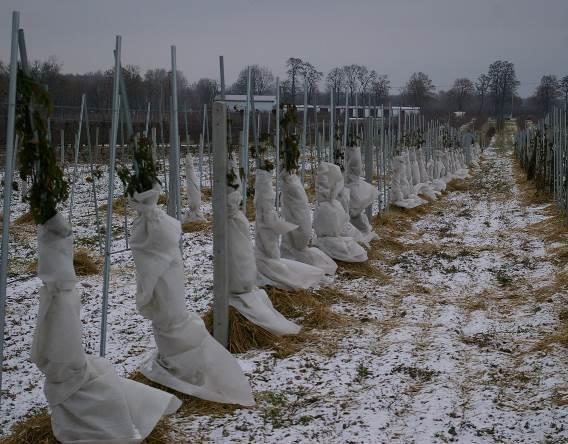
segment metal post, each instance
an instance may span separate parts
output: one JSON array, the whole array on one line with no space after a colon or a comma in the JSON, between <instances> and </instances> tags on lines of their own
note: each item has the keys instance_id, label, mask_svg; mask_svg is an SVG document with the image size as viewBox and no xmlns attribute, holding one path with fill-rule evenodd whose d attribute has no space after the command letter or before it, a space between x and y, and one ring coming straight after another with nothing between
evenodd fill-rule
<instances>
[{"instance_id":1,"label":"metal post","mask_svg":"<svg viewBox=\"0 0 568 444\"><path fill-rule=\"evenodd\" d=\"M225 100L225 85L224 66L224 57L219 55L220 78L221 88L221 96L222 100Z\"/></svg>"},{"instance_id":2,"label":"metal post","mask_svg":"<svg viewBox=\"0 0 568 444\"><path fill-rule=\"evenodd\" d=\"M65 158L64 157L65 150L64 146L65 142L64 129L61 129L60 132L60 158L61 168L64 169Z\"/></svg>"},{"instance_id":3,"label":"metal post","mask_svg":"<svg viewBox=\"0 0 568 444\"><path fill-rule=\"evenodd\" d=\"M97 235L99 247L99 252L102 256L103 252L101 234L100 225L100 221L98 205L98 201L95 180L95 171L93 163L93 155L90 134L90 129L87 104L85 99L85 106L84 110L85 114L85 130L87 138L87 143L90 166L91 183L92 189L95 212L96 222Z\"/></svg>"},{"instance_id":4,"label":"metal post","mask_svg":"<svg viewBox=\"0 0 568 444\"><path fill-rule=\"evenodd\" d=\"M8 101L7 133L6 142L6 152L4 182L2 234L2 251L0 273L0 407L2 398L2 373L4 354L4 337L6 308L7 282L7 272L9 249L9 233L11 198L12 194L14 143L15 127L16 99L17 73L18 47L19 12L14 11L12 15L11 48Z\"/></svg>"},{"instance_id":5,"label":"metal post","mask_svg":"<svg viewBox=\"0 0 568 444\"><path fill-rule=\"evenodd\" d=\"M335 163L334 145L335 133L335 112L334 95L334 91L335 90L331 89L331 98L330 121L330 138L329 142L330 154L330 159L331 163Z\"/></svg>"},{"instance_id":6,"label":"metal post","mask_svg":"<svg viewBox=\"0 0 568 444\"><path fill-rule=\"evenodd\" d=\"M145 126L144 137L146 138L148 137L149 125L150 118L151 102L149 101L148 100L146 117Z\"/></svg>"},{"instance_id":7,"label":"metal post","mask_svg":"<svg viewBox=\"0 0 568 444\"><path fill-rule=\"evenodd\" d=\"M279 183L280 161L280 84L279 77L276 77L276 120L275 124L276 128L276 141L275 146L276 150L275 163L276 177L275 200L276 212L279 213Z\"/></svg>"},{"instance_id":8,"label":"metal post","mask_svg":"<svg viewBox=\"0 0 568 444\"><path fill-rule=\"evenodd\" d=\"M202 189L203 185L203 168L202 163L204 144L204 133L202 132L200 136L200 140L198 158L198 162L200 178L200 189ZM203 128L205 125L205 121L203 121Z\"/></svg>"},{"instance_id":9,"label":"metal post","mask_svg":"<svg viewBox=\"0 0 568 444\"><path fill-rule=\"evenodd\" d=\"M305 161L307 149L307 125L308 103L308 82L306 76L304 83L304 100L303 119L302 140L301 163L301 180L302 184L304 183L305 167Z\"/></svg>"},{"instance_id":10,"label":"metal post","mask_svg":"<svg viewBox=\"0 0 568 444\"><path fill-rule=\"evenodd\" d=\"M227 208L227 110L224 102L218 101L213 104L213 127L214 163L214 182L212 199L213 213L213 245L214 279L213 326L213 334L216 340L224 347L228 347L229 322L228 295L229 297L228 276L229 272L228 265Z\"/></svg>"},{"instance_id":11,"label":"metal post","mask_svg":"<svg viewBox=\"0 0 568 444\"><path fill-rule=\"evenodd\" d=\"M72 186L70 196L70 203L69 207L68 220L71 225L72 222L72 216L74 200L74 195L76 186L78 169L78 161L80 142L84 109L86 97L85 94L82 94L79 123L79 126L75 141L74 158L74 166Z\"/></svg>"},{"instance_id":12,"label":"metal post","mask_svg":"<svg viewBox=\"0 0 568 444\"><path fill-rule=\"evenodd\" d=\"M251 70L249 65L247 76L247 85L246 104L243 128L243 144L241 152L241 169L243 173L242 184L242 205L244 209L246 209L249 168L248 154L249 136L250 110L251 81Z\"/></svg>"},{"instance_id":13,"label":"metal post","mask_svg":"<svg viewBox=\"0 0 568 444\"><path fill-rule=\"evenodd\" d=\"M111 131L109 145L109 166L108 170L109 182L109 186L107 202L107 215L105 249L105 256L103 272L103 292L100 343L100 356L105 356L106 352L107 321L108 307L108 300L110 269L110 259L112 244L112 223L114 184L115 161L116 149L116 142L118 130L119 108L119 89L121 62L121 36L116 36L115 65L113 76L112 115L111 126Z\"/></svg>"},{"instance_id":14,"label":"metal post","mask_svg":"<svg viewBox=\"0 0 568 444\"><path fill-rule=\"evenodd\" d=\"M176 47L172 45L171 50L172 70L171 83L172 96L171 103L172 107L171 112L172 125L171 125L173 134L170 135L170 183L171 194L170 199L173 199L172 210L170 216L174 217L181 221L181 197L179 175L179 163L178 112L177 89L177 74L176 51Z\"/></svg>"},{"instance_id":15,"label":"metal post","mask_svg":"<svg viewBox=\"0 0 568 444\"><path fill-rule=\"evenodd\" d=\"M190 142L189 137L188 118L187 105L185 105L184 108L184 122L185 130L186 148L188 154L189 152Z\"/></svg>"},{"instance_id":16,"label":"metal post","mask_svg":"<svg viewBox=\"0 0 568 444\"><path fill-rule=\"evenodd\" d=\"M346 149L348 141L349 119L349 104L348 99L349 95L346 88L345 97L345 110L344 125L344 129L343 142L344 150Z\"/></svg>"}]
</instances>

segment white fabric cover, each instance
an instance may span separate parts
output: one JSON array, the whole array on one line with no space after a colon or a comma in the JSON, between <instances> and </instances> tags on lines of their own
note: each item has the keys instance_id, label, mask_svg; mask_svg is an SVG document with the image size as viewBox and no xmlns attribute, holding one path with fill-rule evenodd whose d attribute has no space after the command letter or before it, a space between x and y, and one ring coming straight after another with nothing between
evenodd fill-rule
<instances>
[{"instance_id":1,"label":"white fabric cover","mask_svg":"<svg viewBox=\"0 0 568 444\"><path fill-rule=\"evenodd\" d=\"M298 226L279 218L274 207L275 194L272 185L272 173L261 169L256 169L256 175L254 203L255 207L255 229L256 233L255 244L255 253L259 285L269 285L284 289L306 289L317 285L322 282L325 273L322 269L311 265L293 260L281 258L279 241L280 236L297 229Z\"/></svg>"},{"instance_id":2,"label":"white fabric cover","mask_svg":"<svg viewBox=\"0 0 568 444\"><path fill-rule=\"evenodd\" d=\"M402 155L394 157L392 161L393 169L391 187L391 199L394 205L403 208L414 208L423 204L426 202L415 194L413 188L408 181L407 176L408 172L406 159L409 157Z\"/></svg>"},{"instance_id":3,"label":"white fabric cover","mask_svg":"<svg viewBox=\"0 0 568 444\"><path fill-rule=\"evenodd\" d=\"M227 224L229 277L230 304L251 322L262 327L273 334L280 335L287 335L296 334L300 331L301 327L287 319L274 308L265 291L256 287L257 275L257 269L254 251L249 232L249 223L240 209L241 195L240 186L236 189L228 187L227 203L228 217ZM231 160L231 168L235 171L235 163Z\"/></svg>"},{"instance_id":4,"label":"white fabric cover","mask_svg":"<svg viewBox=\"0 0 568 444\"><path fill-rule=\"evenodd\" d=\"M422 195L427 197L431 200L437 200L437 194L430 186L427 181L421 181L421 175L419 163L417 158L417 154L415 150L409 150L409 160L411 164L412 178L414 186L414 194L418 195Z\"/></svg>"},{"instance_id":5,"label":"white fabric cover","mask_svg":"<svg viewBox=\"0 0 568 444\"><path fill-rule=\"evenodd\" d=\"M175 412L181 403L175 396L139 383L118 377L107 359L87 356L81 342L81 323L80 316L81 300L75 289L76 278L73 266L73 246L72 229L62 215L58 214L38 227L39 275L44 284L40 289L40 303L37 323L32 344L31 359L46 376L44 391L51 410L51 422L54 435L61 443L139 443L149 435L161 417Z\"/></svg>"},{"instance_id":6,"label":"white fabric cover","mask_svg":"<svg viewBox=\"0 0 568 444\"><path fill-rule=\"evenodd\" d=\"M186 169L186 186L188 201L188 207L189 207L184 219L185 222L191 222L204 221L206 220L201 211L201 194L199 185L194 168L192 156L189 152L186 157L185 165Z\"/></svg>"},{"instance_id":7,"label":"white fabric cover","mask_svg":"<svg viewBox=\"0 0 568 444\"><path fill-rule=\"evenodd\" d=\"M290 223L297 225L297 228L287 233L282 236L280 252L282 257L298 261L312 265L321 269L328 275L334 275L336 271L337 267L336 263L326 254L322 250L309 246L312 239L312 222L308 199L304 188L297 174L293 174L283 171L281 175L282 205L281 209L283 218Z\"/></svg>"},{"instance_id":8,"label":"white fabric cover","mask_svg":"<svg viewBox=\"0 0 568 444\"><path fill-rule=\"evenodd\" d=\"M339 166L326 162L322 162L319 167L316 182L316 188L318 205L315 211L313 224L316 235L314 245L321 249L329 256L335 259L347 262L363 262L367 260L367 252L351 237L346 237L341 234L345 226L350 220L341 203L337 200L339 192L343 189L343 179Z\"/></svg>"},{"instance_id":9,"label":"white fabric cover","mask_svg":"<svg viewBox=\"0 0 568 444\"><path fill-rule=\"evenodd\" d=\"M345 186L349 191L349 210L350 222L355 228L361 232L364 240L367 244L373 240L378 239L378 235L374 233L365 211L378 197L378 190L361 177L362 171L362 163L360 147L354 147L346 148L345 173Z\"/></svg>"},{"instance_id":10,"label":"white fabric cover","mask_svg":"<svg viewBox=\"0 0 568 444\"><path fill-rule=\"evenodd\" d=\"M351 223L349 215L350 197L350 190L344 186L339 192L337 198L341 205L344 210L347 217L345 224L340 234L344 237L350 237L358 243L365 247L369 247L369 244L366 240L362 232L360 231Z\"/></svg>"},{"instance_id":11,"label":"white fabric cover","mask_svg":"<svg viewBox=\"0 0 568 444\"><path fill-rule=\"evenodd\" d=\"M134 219L130 246L136 267L137 285L136 304L140 313L152 323L157 350L147 355L139 369L148 379L187 394L211 401L252 406L254 402L250 386L236 359L209 334L201 318L196 314L188 311L185 306L184 273L179 243L181 232L180 221L169 216L156 205L161 191L157 184L152 190L133 194L132 203L139 215Z\"/></svg>"}]
</instances>

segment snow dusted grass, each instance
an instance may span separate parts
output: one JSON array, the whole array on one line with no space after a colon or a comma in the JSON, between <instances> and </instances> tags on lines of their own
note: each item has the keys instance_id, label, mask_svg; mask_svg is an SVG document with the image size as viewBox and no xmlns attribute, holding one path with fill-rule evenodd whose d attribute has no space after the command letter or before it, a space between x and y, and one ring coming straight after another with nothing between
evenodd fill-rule
<instances>
[{"instance_id":1,"label":"snow dusted grass","mask_svg":"<svg viewBox=\"0 0 568 444\"><path fill-rule=\"evenodd\" d=\"M487 149L479 170L464 183L452 183L452 191L438 201L409 212L394 210L376 219L375 226L381 238L372 245L369 264L356 268L341 264L335 286L341 296L321 298L336 316L327 326L311 324L310 336L290 355L272 350L251 350L238 356L252 383L258 405L250 409L183 409L169 420L173 442L358 442L452 442L475 443L498 442L568 442L568 396L566 338L568 292L564 274L568 263L566 230L550 204L531 201L529 185L513 166L510 151ZM9 289L4 398L1 417L4 430L30 410L45 405L41 375L28 360L34 322L37 311L39 279L14 273ZM142 355L153 347L150 324L135 312L135 272L130 252L113 255L108 355L121 375L132 374ZM187 308L204 314L210 305L212 290L212 240L210 230L189 230L184 236ZM77 288L83 299L84 342L88 352L97 353L102 280L99 275L82 278ZM80 185L75 228L76 243L97 252L96 233L86 185ZM15 229L10 258L24 266L35 259L35 230ZM125 248L121 217L115 219L115 251ZM204 198L205 213L210 214L210 202ZM18 216L26 211L20 204Z\"/></svg>"}]
</instances>

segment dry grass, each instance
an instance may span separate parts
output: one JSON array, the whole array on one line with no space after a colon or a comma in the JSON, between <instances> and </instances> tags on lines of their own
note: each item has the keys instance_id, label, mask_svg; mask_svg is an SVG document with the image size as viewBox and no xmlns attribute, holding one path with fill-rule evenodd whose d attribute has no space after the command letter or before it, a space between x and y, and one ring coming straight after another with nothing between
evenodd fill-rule
<instances>
[{"instance_id":1,"label":"dry grass","mask_svg":"<svg viewBox=\"0 0 568 444\"><path fill-rule=\"evenodd\" d=\"M14 225L20 225L29 224L33 223L33 217L31 212L27 212L16 219L15 218Z\"/></svg>"},{"instance_id":2,"label":"dry grass","mask_svg":"<svg viewBox=\"0 0 568 444\"><path fill-rule=\"evenodd\" d=\"M252 323L232 307L229 307L229 339L228 350L232 353L244 353L253 349L269 349L280 350L285 340ZM213 331L213 312L211 308L204 316L203 319L207 329L211 334Z\"/></svg>"},{"instance_id":3,"label":"dry grass","mask_svg":"<svg viewBox=\"0 0 568 444\"><path fill-rule=\"evenodd\" d=\"M112 208L113 214L122 215L123 215L128 211L128 207L126 199L123 195L113 200L113 204ZM106 212L108 207L108 204L104 204L99 207L100 212ZM160 196L160 200L161 198L163 196Z\"/></svg>"},{"instance_id":4,"label":"dry grass","mask_svg":"<svg viewBox=\"0 0 568 444\"><path fill-rule=\"evenodd\" d=\"M524 206L539 205L551 202L551 196L544 191L537 189L534 183L528 180L526 173L522 168L517 158L513 158L512 167L512 171L515 182L519 189L520 193L519 199Z\"/></svg>"},{"instance_id":5,"label":"dry grass","mask_svg":"<svg viewBox=\"0 0 568 444\"><path fill-rule=\"evenodd\" d=\"M280 289L272 287L267 287L266 291L275 308L287 318L297 321L303 325L303 327L310 329L327 329L341 325L344 318L330 309L331 305L340 301L349 302L359 301L354 296L348 295L332 287L326 287L316 290L297 290L293 291Z\"/></svg>"},{"instance_id":6,"label":"dry grass","mask_svg":"<svg viewBox=\"0 0 568 444\"><path fill-rule=\"evenodd\" d=\"M255 221L255 216L256 214L254 204L254 199L250 197L246 200L245 216L246 214L247 219L251 222Z\"/></svg>"},{"instance_id":7,"label":"dry grass","mask_svg":"<svg viewBox=\"0 0 568 444\"><path fill-rule=\"evenodd\" d=\"M466 180L456 179L454 179L448 183L446 187L446 192L457 191L463 192L470 189L470 183Z\"/></svg>"},{"instance_id":8,"label":"dry grass","mask_svg":"<svg viewBox=\"0 0 568 444\"><path fill-rule=\"evenodd\" d=\"M31 414L13 425L9 436L0 439L0 444L57 444L58 442L53 435L50 416L47 409L42 409ZM163 418L155 427L151 434L143 441L143 444L167 444L171 443L171 425L167 418Z\"/></svg>"},{"instance_id":9,"label":"dry grass","mask_svg":"<svg viewBox=\"0 0 568 444\"><path fill-rule=\"evenodd\" d=\"M371 264L369 261L356 263L351 263L339 261L336 261L338 268L338 274L342 277L348 279L356 279L363 278L372 279L382 284L387 284L391 282L391 277L389 276L383 271Z\"/></svg>"},{"instance_id":10,"label":"dry grass","mask_svg":"<svg viewBox=\"0 0 568 444\"><path fill-rule=\"evenodd\" d=\"M93 259L88 250L79 248L74 251L73 262L75 272L77 276L89 276L98 274L101 270L102 262L100 258ZM37 274L38 261L35 260L26 266L25 272L28 273Z\"/></svg>"},{"instance_id":11,"label":"dry grass","mask_svg":"<svg viewBox=\"0 0 568 444\"><path fill-rule=\"evenodd\" d=\"M191 233L204 231L212 229L212 221L208 220L206 221L201 221L187 222L182 224L182 231L185 233Z\"/></svg>"},{"instance_id":12,"label":"dry grass","mask_svg":"<svg viewBox=\"0 0 568 444\"><path fill-rule=\"evenodd\" d=\"M168 200L166 195L165 194L161 194L159 197L157 204L160 205L166 205Z\"/></svg>"},{"instance_id":13,"label":"dry grass","mask_svg":"<svg viewBox=\"0 0 568 444\"><path fill-rule=\"evenodd\" d=\"M239 405L218 403L197 398L193 396L178 392L168 387L163 386L148 379L138 370L129 375L129 379L136 381L172 394L179 398L183 402L176 415L187 416L198 415L198 416L221 417L232 413L239 409L246 408ZM145 441L149 444L153 441Z\"/></svg>"}]
</instances>

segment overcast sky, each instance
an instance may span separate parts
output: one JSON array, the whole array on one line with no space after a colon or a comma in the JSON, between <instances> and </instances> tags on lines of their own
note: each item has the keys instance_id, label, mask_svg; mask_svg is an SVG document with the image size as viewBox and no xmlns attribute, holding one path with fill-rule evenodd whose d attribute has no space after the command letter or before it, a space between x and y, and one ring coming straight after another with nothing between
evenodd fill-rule
<instances>
[{"instance_id":1,"label":"overcast sky","mask_svg":"<svg viewBox=\"0 0 568 444\"><path fill-rule=\"evenodd\" d=\"M21 11L21 25L25 30L30 59L44 59L53 55L61 61L65 72L83 72L107 68L113 64L114 35L121 34L123 39L123 64L137 64L143 69L170 66L170 45L177 45L178 67L191 82L205 76L218 78L218 55L225 55L226 83L231 84L242 67L255 63L270 67L276 75L284 76L286 58L297 57L309 61L325 74L331 67L354 63L365 65L389 76L393 87L402 86L413 71L425 71L439 88L448 89L455 78L464 76L474 79L495 59L505 59L514 62L521 83L520 92L523 96L531 94L543 74L568 75L568 0L231 0L0 0L0 59L8 61L12 10Z\"/></svg>"}]
</instances>

